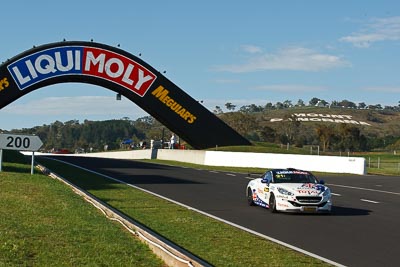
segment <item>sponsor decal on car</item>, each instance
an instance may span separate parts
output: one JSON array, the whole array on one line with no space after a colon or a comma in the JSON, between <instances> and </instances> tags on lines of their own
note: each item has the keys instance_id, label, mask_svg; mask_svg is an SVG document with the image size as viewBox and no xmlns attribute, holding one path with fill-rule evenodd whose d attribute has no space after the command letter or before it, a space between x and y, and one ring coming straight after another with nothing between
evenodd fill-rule
<instances>
[{"instance_id":1,"label":"sponsor decal on car","mask_svg":"<svg viewBox=\"0 0 400 267\"><path fill-rule=\"evenodd\" d=\"M306 172L297 170L279 170L281 171L276 171L276 174L304 174L306 175L310 173Z\"/></svg>"},{"instance_id":2,"label":"sponsor decal on car","mask_svg":"<svg viewBox=\"0 0 400 267\"><path fill-rule=\"evenodd\" d=\"M320 193L320 191L314 190L297 190L298 193L301 194L315 195Z\"/></svg>"},{"instance_id":3,"label":"sponsor decal on car","mask_svg":"<svg viewBox=\"0 0 400 267\"><path fill-rule=\"evenodd\" d=\"M296 188L302 190L307 189L313 189L319 191L318 193L325 191L325 186L321 185L322 184L307 183L306 184L302 184L300 187Z\"/></svg>"},{"instance_id":4,"label":"sponsor decal on car","mask_svg":"<svg viewBox=\"0 0 400 267\"><path fill-rule=\"evenodd\" d=\"M285 195L276 195L276 198L279 198L283 200L287 200L289 197Z\"/></svg>"}]
</instances>

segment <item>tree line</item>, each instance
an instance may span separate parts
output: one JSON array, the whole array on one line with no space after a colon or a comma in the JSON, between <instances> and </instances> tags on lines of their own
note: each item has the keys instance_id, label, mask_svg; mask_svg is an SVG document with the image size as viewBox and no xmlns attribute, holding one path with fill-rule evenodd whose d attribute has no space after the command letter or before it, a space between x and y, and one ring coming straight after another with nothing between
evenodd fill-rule
<instances>
[{"instance_id":1,"label":"tree line","mask_svg":"<svg viewBox=\"0 0 400 267\"><path fill-rule=\"evenodd\" d=\"M358 109L381 110L385 110L400 111L400 100L397 106L389 106L387 105L383 106L380 104L366 104L365 102L361 102L357 104L353 102L348 100L344 100L338 101L335 100L330 103L322 99L315 97L313 97L308 103L308 106L313 106L333 108L347 108ZM250 113L261 112L268 110L281 109L285 109L295 107L306 107L307 105L302 99L299 99L294 105L291 100L286 100L282 102L279 101L274 104L271 102L267 102L264 106L252 104L248 105L241 106L239 109L240 112ZM229 111L235 111L237 106L229 102L225 103L225 108ZM220 114L224 112L221 106L216 106L213 112L216 114Z\"/></svg>"},{"instance_id":2,"label":"tree line","mask_svg":"<svg viewBox=\"0 0 400 267\"><path fill-rule=\"evenodd\" d=\"M241 107L238 111L234 111L235 107L232 103L226 103L226 108L231 112L214 111L218 117L249 140L255 142L267 142L302 147L307 145L318 146L324 151L369 151L379 149L400 149L400 135L398 130L391 134L379 135L363 131L362 127L350 124L308 123L303 123L296 120L291 112L291 101L273 104L268 102L263 108L254 104ZM57 121L48 125L37 126L29 129L13 130L12 133L34 134L40 137L44 144L43 149L47 151L62 149L89 151L100 151L127 148L124 141L130 139L136 148L142 142L149 143L151 139L168 141L173 133L150 115L132 121L127 117L115 120L99 121L86 120L81 124L77 119L64 122ZM278 123L268 123L264 118L264 114L273 109L283 109L283 120ZM371 122L382 123L381 117L375 115L376 113L395 112L400 111L396 106L389 109L385 108L377 111L368 111L366 119ZM314 106L324 100L313 98L308 104ZM344 100L337 103L338 105L353 106L350 101ZM300 108L304 102L299 100L297 104ZM186 140L180 140L181 144Z\"/></svg>"},{"instance_id":3,"label":"tree line","mask_svg":"<svg viewBox=\"0 0 400 267\"><path fill-rule=\"evenodd\" d=\"M60 149L66 149L72 152L78 150L88 152L93 151L102 151L106 149L112 150L121 148L122 143L126 139L133 139L138 143L142 140L146 139L152 124L152 119L148 120L145 118L135 121L131 121L127 118L123 118L118 120L96 121L85 120L82 124L77 120L72 120L65 122L57 121L48 125L37 126L29 129L25 128L20 130L12 130L13 133L33 134L40 137L44 144L41 150L50 151L56 151Z\"/></svg>"}]
</instances>

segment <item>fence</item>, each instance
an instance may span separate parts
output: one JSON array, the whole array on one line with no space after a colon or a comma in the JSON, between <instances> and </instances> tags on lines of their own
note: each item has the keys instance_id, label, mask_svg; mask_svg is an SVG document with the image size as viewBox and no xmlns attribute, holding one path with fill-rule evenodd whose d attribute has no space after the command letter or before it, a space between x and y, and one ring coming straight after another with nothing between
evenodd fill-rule
<instances>
[{"instance_id":1,"label":"fence","mask_svg":"<svg viewBox=\"0 0 400 267\"><path fill-rule=\"evenodd\" d=\"M400 174L400 159L397 160L393 159L386 159L379 157L368 157L367 159L367 163L368 171L371 172L385 173L392 174Z\"/></svg>"}]
</instances>

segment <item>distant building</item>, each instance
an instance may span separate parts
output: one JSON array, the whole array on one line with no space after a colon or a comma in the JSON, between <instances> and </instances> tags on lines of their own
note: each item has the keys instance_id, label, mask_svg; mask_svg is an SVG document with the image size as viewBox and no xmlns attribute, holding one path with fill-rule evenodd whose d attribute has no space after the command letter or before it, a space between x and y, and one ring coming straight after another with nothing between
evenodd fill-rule
<instances>
[{"instance_id":1,"label":"distant building","mask_svg":"<svg viewBox=\"0 0 400 267\"><path fill-rule=\"evenodd\" d=\"M317 107L325 107L329 106L325 101L319 100L318 101L315 105Z\"/></svg>"}]
</instances>

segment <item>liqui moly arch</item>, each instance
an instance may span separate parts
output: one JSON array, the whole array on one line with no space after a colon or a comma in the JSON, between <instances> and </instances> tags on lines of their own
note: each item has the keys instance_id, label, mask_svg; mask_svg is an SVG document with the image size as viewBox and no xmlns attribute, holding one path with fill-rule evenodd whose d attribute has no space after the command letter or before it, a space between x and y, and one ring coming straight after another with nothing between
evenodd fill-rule
<instances>
[{"instance_id":1,"label":"liqui moly arch","mask_svg":"<svg viewBox=\"0 0 400 267\"><path fill-rule=\"evenodd\" d=\"M77 41L73 42L68 41L49 44L33 48L18 55L0 65L0 109L26 94L43 87L58 83L77 82L93 84L104 87L122 95L131 100L182 138L195 148L200 149L218 146L237 145L250 145L249 141L244 138L174 84L159 72L139 58L127 52L117 48L98 43Z\"/></svg>"}]
</instances>

